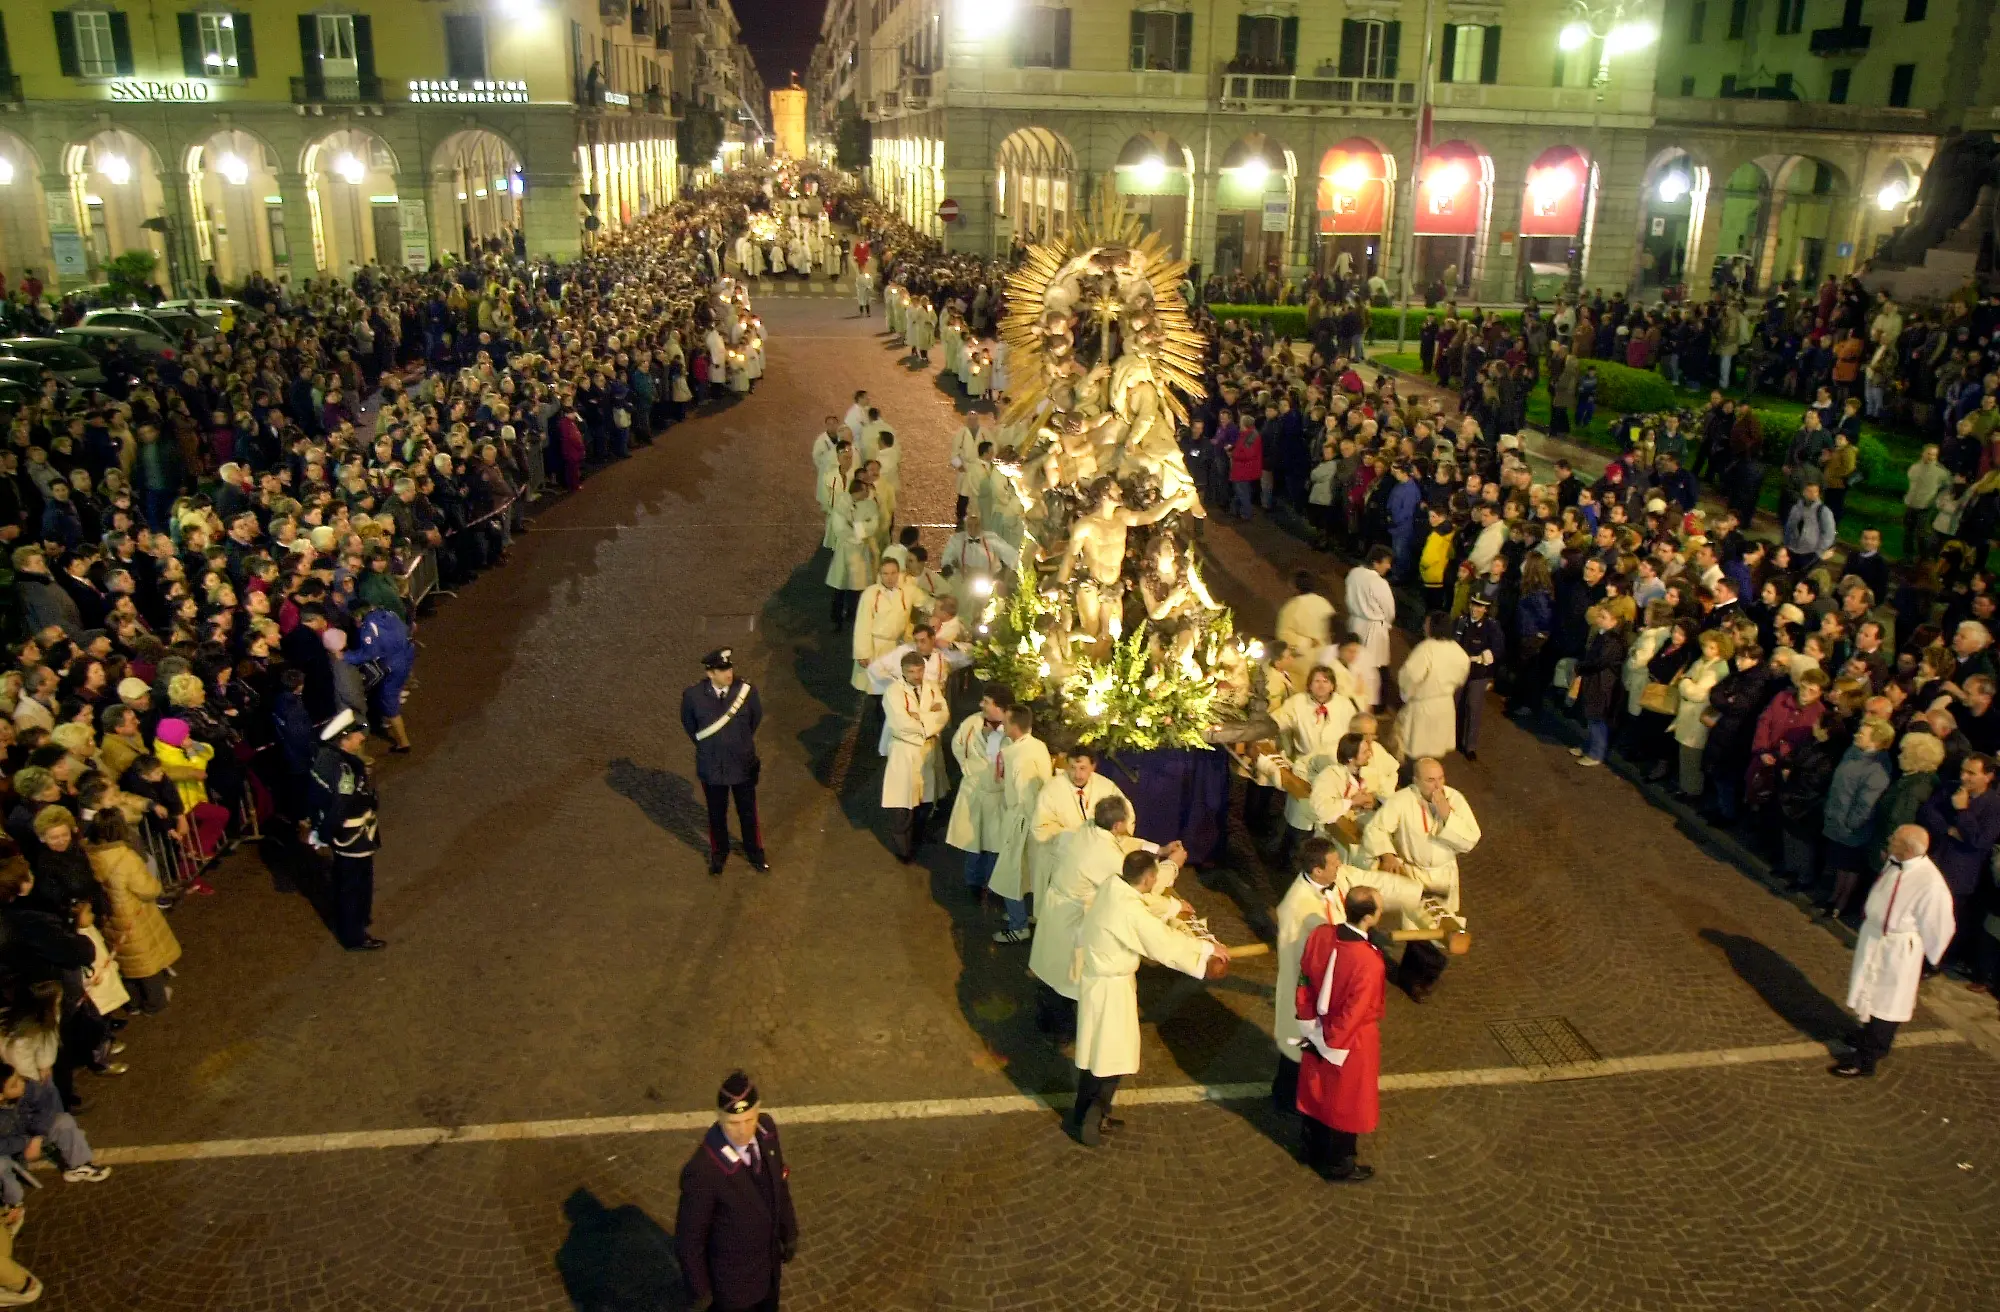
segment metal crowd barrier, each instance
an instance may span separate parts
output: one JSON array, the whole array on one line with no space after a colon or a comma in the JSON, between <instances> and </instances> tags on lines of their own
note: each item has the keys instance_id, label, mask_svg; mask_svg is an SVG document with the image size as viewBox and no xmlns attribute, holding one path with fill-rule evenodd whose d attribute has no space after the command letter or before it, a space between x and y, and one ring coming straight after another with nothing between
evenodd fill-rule
<instances>
[{"instance_id":1,"label":"metal crowd barrier","mask_svg":"<svg viewBox=\"0 0 2000 1312\"><path fill-rule=\"evenodd\" d=\"M429 596L441 591L435 550L427 547L413 559L408 568L396 581L412 615Z\"/></svg>"}]
</instances>

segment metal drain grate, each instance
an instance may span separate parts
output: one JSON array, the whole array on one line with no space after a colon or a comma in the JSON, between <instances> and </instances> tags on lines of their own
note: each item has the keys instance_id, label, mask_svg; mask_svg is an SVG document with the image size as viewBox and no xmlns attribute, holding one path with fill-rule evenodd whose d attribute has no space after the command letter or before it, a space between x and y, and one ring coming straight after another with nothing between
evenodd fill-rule
<instances>
[{"instance_id":1,"label":"metal drain grate","mask_svg":"<svg viewBox=\"0 0 2000 1312\"><path fill-rule=\"evenodd\" d=\"M1600 1055L1569 1021L1559 1016L1521 1020L1493 1022L1489 1027L1494 1037L1511 1058L1520 1066L1546 1068L1591 1063L1601 1060Z\"/></svg>"}]
</instances>

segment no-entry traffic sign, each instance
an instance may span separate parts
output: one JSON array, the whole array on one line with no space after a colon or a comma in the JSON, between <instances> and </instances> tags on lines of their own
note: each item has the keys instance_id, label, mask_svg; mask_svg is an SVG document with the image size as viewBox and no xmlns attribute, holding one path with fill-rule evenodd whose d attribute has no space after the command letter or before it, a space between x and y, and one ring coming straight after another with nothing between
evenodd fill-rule
<instances>
[{"instance_id":1,"label":"no-entry traffic sign","mask_svg":"<svg viewBox=\"0 0 2000 1312\"><path fill-rule=\"evenodd\" d=\"M947 198L940 203L937 210L938 217L945 222L951 222L956 221L960 214L959 206L955 199Z\"/></svg>"}]
</instances>

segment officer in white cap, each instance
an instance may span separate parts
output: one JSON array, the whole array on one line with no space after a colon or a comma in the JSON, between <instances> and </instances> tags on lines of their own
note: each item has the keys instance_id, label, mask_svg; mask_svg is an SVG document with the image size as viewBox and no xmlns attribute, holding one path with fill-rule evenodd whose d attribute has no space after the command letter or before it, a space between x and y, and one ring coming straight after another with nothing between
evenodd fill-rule
<instances>
[{"instance_id":1,"label":"officer in white cap","mask_svg":"<svg viewBox=\"0 0 2000 1312\"><path fill-rule=\"evenodd\" d=\"M760 768L754 737L761 720L761 704L755 688L735 675L730 647L713 650L701 659L707 676L684 690L680 716L685 731L696 746L696 773L703 787L709 820L709 874L720 875L728 853L728 806L734 796L746 857L759 872L769 871L758 818L756 792Z\"/></svg>"},{"instance_id":2,"label":"officer in white cap","mask_svg":"<svg viewBox=\"0 0 2000 1312\"><path fill-rule=\"evenodd\" d=\"M367 726L345 708L326 723L320 733L321 747L311 768L310 785L314 830L319 845L330 849L334 931L343 948L355 952L380 950L387 944L370 933L374 876L373 859L379 848L376 801L365 760L359 754L367 736Z\"/></svg>"}]
</instances>

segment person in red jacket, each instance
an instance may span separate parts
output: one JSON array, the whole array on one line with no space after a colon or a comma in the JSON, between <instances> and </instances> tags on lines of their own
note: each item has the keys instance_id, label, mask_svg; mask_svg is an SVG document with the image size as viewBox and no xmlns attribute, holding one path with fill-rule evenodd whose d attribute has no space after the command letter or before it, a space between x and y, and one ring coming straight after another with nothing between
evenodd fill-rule
<instances>
[{"instance_id":1,"label":"person in red jacket","mask_svg":"<svg viewBox=\"0 0 2000 1312\"><path fill-rule=\"evenodd\" d=\"M1345 924L1319 925L1309 936L1303 950L1295 1002L1302 1035L1297 1102L1307 1163L1329 1182L1361 1183L1373 1178L1373 1167L1356 1164L1357 1135L1375 1131L1379 1116L1380 1022L1384 1009L1385 965L1381 951L1370 942L1368 932L1380 918L1380 896L1375 888L1356 884L1344 897Z\"/></svg>"},{"instance_id":2,"label":"person in red jacket","mask_svg":"<svg viewBox=\"0 0 2000 1312\"><path fill-rule=\"evenodd\" d=\"M1242 521L1252 518L1255 499L1259 490L1264 466L1263 438L1254 421L1247 417L1229 451L1231 484L1235 512Z\"/></svg>"}]
</instances>

